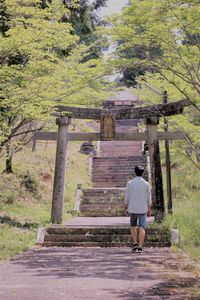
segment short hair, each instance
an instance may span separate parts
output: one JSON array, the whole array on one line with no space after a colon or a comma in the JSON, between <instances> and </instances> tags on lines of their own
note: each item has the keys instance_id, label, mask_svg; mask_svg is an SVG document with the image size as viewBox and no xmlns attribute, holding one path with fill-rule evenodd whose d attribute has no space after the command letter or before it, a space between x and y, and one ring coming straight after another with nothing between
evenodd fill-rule
<instances>
[{"instance_id":1,"label":"short hair","mask_svg":"<svg viewBox=\"0 0 200 300\"><path fill-rule=\"evenodd\" d=\"M135 172L136 176L142 176L143 172L144 172L144 168L140 166L136 166L135 168Z\"/></svg>"}]
</instances>

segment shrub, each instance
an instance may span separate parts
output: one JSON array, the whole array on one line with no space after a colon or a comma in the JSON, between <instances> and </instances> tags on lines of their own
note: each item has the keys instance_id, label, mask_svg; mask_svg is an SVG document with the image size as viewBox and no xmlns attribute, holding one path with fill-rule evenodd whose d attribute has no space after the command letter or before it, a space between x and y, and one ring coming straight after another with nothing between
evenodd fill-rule
<instances>
[{"instance_id":1,"label":"shrub","mask_svg":"<svg viewBox=\"0 0 200 300\"><path fill-rule=\"evenodd\" d=\"M40 186L39 182L39 178L36 174L32 173L29 173L28 169L27 172L25 175L22 175L22 183L28 191L34 194L37 194Z\"/></svg>"}]
</instances>

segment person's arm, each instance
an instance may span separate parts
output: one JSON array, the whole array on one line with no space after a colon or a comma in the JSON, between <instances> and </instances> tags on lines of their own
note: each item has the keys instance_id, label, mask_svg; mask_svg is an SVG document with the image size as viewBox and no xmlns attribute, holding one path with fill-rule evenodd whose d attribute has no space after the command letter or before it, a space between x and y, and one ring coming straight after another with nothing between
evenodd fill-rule
<instances>
[{"instance_id":1,"label":"person's arm","mask_svg":"<svg viewBox=\"0 0 200 300\"><path fill-rule=\"evenodd\" d=\"M151 189L149 184L148 183L147 196L147 203L148 207L147 216L150 217L151 215L151 206L152 202L151 197Z\"/></svg>"},{"instance_id":2,"label":"person's arm","mask_svg":"<svg viewBox=\"0 0 200 300\"><path fill-rule=\"evenodd\" d=\"M127 183L126 191L125 194L124 207L125 211L125 215L128 215L128 211L129 197L129 193L128 188L129 184Z\"/></svg>"},{"instance_id":3,"label":"person's arm","mask_svg":"<svg viewBox=\"0 0 200 300\"><path fill-rule=\"evenodd\" d=\"M148 209L147 214L148 217L151 217L151 205L148 205Z\"/></svg>"}]
</instances>

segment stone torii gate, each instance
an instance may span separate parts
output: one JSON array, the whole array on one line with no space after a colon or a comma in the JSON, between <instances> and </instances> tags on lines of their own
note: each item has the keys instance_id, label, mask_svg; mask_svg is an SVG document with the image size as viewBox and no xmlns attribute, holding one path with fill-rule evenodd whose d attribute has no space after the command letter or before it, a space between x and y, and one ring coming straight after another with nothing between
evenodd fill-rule
<instances>
[{"instance_id":1,"label":"stone torii gate","mask_svg":"<svg viewBox=\"0 0 200 300\"><path fill-rule=\"evenodd\" d=\"M187 99L179 101L157 105L134 108L110 109L80 108L76 107L58 106L57 111L54 115L57 116L56 123L58 126L58 132L41 132L35 133L33 140L34 147L36 147L36 140L57 140L56 158L54 180L52 206L51 218L52 222L58 224L62 223L63 217L64 189L66 165L66 154L68 141L86 141L105 140L110 141L115 140L126 141L130 140L135 141L146 141L148 144L150 163L154 213L157 220L162 220L164 215L164 202L161 165L159 146L159 140L179 140L184 139L183 135L178 132L158 132L157 127L159 123L159 118L180 114L183 112L184 107L189 106L191 102ZM100 121L101 132L97 133L68 133L68 127L71 121L71 118L86 119L95 119ZM144 119L146 126L146 132L137 133L117 133L115 129L115 119ZM71 117L63 116L64 113L65 113Z\"/></svg>"}]
</instances>

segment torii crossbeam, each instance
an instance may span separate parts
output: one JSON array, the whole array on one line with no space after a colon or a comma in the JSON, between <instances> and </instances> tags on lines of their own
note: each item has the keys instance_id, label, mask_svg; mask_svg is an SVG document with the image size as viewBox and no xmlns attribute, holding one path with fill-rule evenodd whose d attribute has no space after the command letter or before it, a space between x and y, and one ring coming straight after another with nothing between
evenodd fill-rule
<instances>
[{"instance_id":1,"label":"torii crossbeam","mask_svg":"<svg viewBox=\"0 0 200 300\"><path fill-rule=\"evenodd\" d=\"M69 117L73 118L84 119L100 119L101 114L108 112L108 111L116 116L116 119L143 119L147 117L152 116L162 117L176 115L182 113L184 108L191 105L191 101L189 99L185 99L165 104L161 104L149 106L128 108L107 109L93 108L76 107L64 106L57 106L56 109L57 113L54 113L55 116L59 116L61 112L62 113L67 113Z\"/></svg>"}]
</instances>

